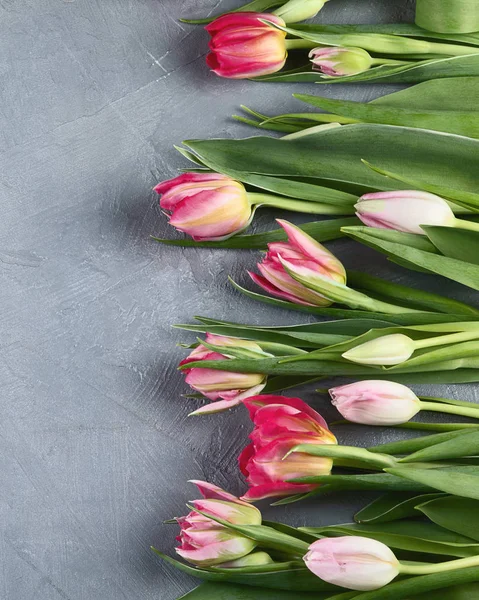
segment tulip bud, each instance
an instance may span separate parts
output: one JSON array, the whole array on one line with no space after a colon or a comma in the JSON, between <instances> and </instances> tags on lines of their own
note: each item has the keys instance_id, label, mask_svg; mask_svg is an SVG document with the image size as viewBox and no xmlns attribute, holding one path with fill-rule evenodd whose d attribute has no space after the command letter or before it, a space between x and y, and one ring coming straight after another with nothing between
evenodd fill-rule
<instances>
[{"instance_id":1,"label":"tulip bud","mask_svg":"<svg viewBox=\"0 0 479 600\"><path fill-rule=\"evenodd\" d=\"M264 374L238 373L220 370L193 367L185 370L186 376L185 380L194 390L199 392L209 399L215 401L191 413L193 415L217 412L228 409L241 403L243 399L260 393L265 386L267 378ZM187 358L180 362L180 366L187 365L192 362L215 360L229 361L228 348L240 348L250 353L252 357L262 358L270 355L263 352L259 345L252 341L215 335L208 333L205 342L209 345L224 348L224 353L212 351L201 344L191 352Z\"/></svg>"},{"instance_id":2,"label":"tulip bud","mask_svg":"<svg viewBox=\"0 0 479 600\"><path fill-rule=\"evenodd\" d=\"M391 582L400 573L400 565L396 557L389 547L377 540L356 536L346 536L334 538L323 538L310 545L309 551L303 559L308 569L321 579L332 584L354 590L363 591L375 590L384 586Z\"/></svg>"},{"instance_id":3,"label":"tulip bud","mask_svg":"<svg viewBox=\"0 0 479 600\"><path fill-rule=\"evenodd\" d=\"M426 192L398 190L398 191L370 193L361 197L355 206L357 215L366 226L389 229L416 234L425 234L422 225L449 226L454 226L456 221L455 215L446 201L440 197Z\"/></svg>"},{"instance_id":4,"label":"tulip bud","mask_svg":"<svg viewBox=\"0 0 479 600\"><path fill-rule=\"evenodd\" d=\"M306 278L318 276L318 274L340 283L345 283L346 277L345 269L339 260L323 246L308 235L299 228L284 220L277 220L288 236L288 242L277 242L268 244L268 251L262 262L257 265L262 276L253 273L249 273L254 282L273 295L293 303L312 306L329 306L332 302L320 294L308 288L291 277L285 269L284 264L287 264L289 271L298 272Z\"/></svg>"},{"instance_id":5,"label":"tulip bud","mask_svg":"<svg viewBox=\"0 0 479 600\"><path fill-rule=\"evenodd\" d=\"M308 54L313 64L313 70L317 70L330 77L335 77L353 75L369 70L373 64L373 59L367 52L361 48L345 47L319 47L314 49Z\"/></svg>"},{"instance_id":6,"label":"tulip bud","mask_svg":"<svg viewBox=\"0 0 479 600\"><path fill-rule=\"evenodd\" d=\"M408 421L421 410L421 404L419 398L407 387L399 383L377 380L362 381L329 389L333 404L344 418L355 423L383 426L402 424Z\"/></svg>"},{"instance_id":7,"label":"tulip bud","mask_svg":"<svg viewBox=\"0 0 479 600\"><path fill-rule=\"evenodd\" d=\"M160 205L170 216L170 224L179 230L191 236L197 241L211 241L225 239L239 232L249 225L252 215L252 209L244 185L224 175L213 173L186 173L173 179L158 184L154 189L161 196Z\"/></svg>"},{"instance_id":8,"label":"tulip bud","mask_svg":"<svg viewBox=\"0 0 479 600\"><path fill-rule=\"evenodd\" d=\"M342 354L342 357L352 362L364 365L368 365L391 366L399 364L409 359L415 351L415 344L413 340L404 334L389 334L364 343L349 350Z\"/></svg>"},{"instance_id":9,"label":"tulip bud","mask_svg":"<svg viewBox=\"0 0 479 600\"><path fill-rule=\"evenodd\" d=\"M206 60L209 67L219 76L238 79L254 77L274 73L280 70L285 64L287 53L285 39L287 33L262 22L266 20L285 27L284 19L268 13L238 12L224 15L207 25L206 29L211 36L211 40L209 44L211 51Z\"/></svg>"},{"instance_id":10,"label":"tulip bud","mask_svg":"<svg viewBox=\"0 0 479 600\"><path fill-rule=\"evenodd\" d=\"M268 565L274 563L273 559L266 552L258 551L259 552L254 552L242 558L232 561L218 565L218 567L225 568L237 568Z\"/></svg>"},{"instance_id":11,"label":"tulip bud","mask_svg":"<svg viewBox=\"0 0 479 600\"><path fill-rule=\"evenodd\" d=\"M283 19L287 24L295 23L315 17L328 0L290 0L282 6L274 11L274 14Z\"/></svg>"},{"instance_id":12,"label":"tulip bud","mask_svg":"<svg viewBox=\"0 0 479 600\"><path fill-rule=\"evenodd\" d=\"M239 534L218 523L212 519L193 510L185 517L177 518L181 531L177 539L182 545L175 551L186 560L198 566L203 567L221 564L225 562L238 560L252 552L256 545L254 541ZM197 510L233 524L258 525L262 523L261 514L255 507L251 506L208 482L195 482L205 499L192 501L193 505Z\"/></svg>"}]
</instances>

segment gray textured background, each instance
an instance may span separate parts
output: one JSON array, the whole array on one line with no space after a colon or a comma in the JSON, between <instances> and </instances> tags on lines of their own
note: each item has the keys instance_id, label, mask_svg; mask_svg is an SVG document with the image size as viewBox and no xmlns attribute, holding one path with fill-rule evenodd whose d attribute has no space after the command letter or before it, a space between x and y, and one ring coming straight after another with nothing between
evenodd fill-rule
<instances>
[{"instance_id":1,"label":"gray textured background","mask_svg":"<svg viewBox=\"0 0 479 600\"><path fill-rule=\"evenodd\" d=\"M149 550L150 544L171 552L177 528L161 525L164 519L184 513L184 503L194 495L187 479L204 478L238 493L243 488L236 467L236 456L250 429L244 411L198 419L186 418L194 402L179 397L187 389L175 367L184 354L175 344L194 336L171 329L172 323L189 321L194 314L269 324L299 322L306 317L262 306L240 296L226 284L228 273L245 282L244 269L254 264L257 253L166 248L149 241L149 234L173 235L150 190L159 178L173 177L185 163L172 147L186 137L250 135L248 129L228 119L241 103L272 113L301 108L291 97L293 86L222 80L209 73L204 64L207 39L202 29L179 24L176 17L202 14L238 5L239 1L191 0L0 0L0 182L1 360L0 450L2 481L0 488L0 598L7 600L172 600L193 586L194 581L160 563ZM413 20L413 2L404 0L331 0L319 18L325 22L363 22ZM267 516L293 523L344 522L369 496L333 496L320 503L266 511ZM343 241L331 245L348 266L445 291L445 281L392 268L373 252ZM367 100L386 92L386 87L321 87L322 94ZM331 418L335 413L311 389L302 395ZM377 431L366 439L363 431L341 439L366 444L388 435ZM466 300L463 290L447 282L448 293ZM271 227L271 214L263 213L256 222L261 227ZM473 396L465 386L448 391L457 397ZM302 91L319 91L313 86L302 86Z\"/></svg>"}]
</instances>

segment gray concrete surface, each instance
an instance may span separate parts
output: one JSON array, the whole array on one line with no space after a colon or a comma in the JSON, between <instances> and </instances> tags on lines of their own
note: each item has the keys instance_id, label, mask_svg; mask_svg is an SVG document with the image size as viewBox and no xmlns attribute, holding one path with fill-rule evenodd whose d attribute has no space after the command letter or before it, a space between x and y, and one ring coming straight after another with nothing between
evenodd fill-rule
<instances>
[{"instance_id":1,"label":"gray concrete surface","mask_svg":"<svg viewBox=\"0 0 479 600\"><path fill-rule=\"evenodd\" d=\"M237 0L0 0L0 270L1 274L0 377L1 381L0 430L1 483L0 488L0 598L7 600L173 600L194 586L195 581L159 562L148 548L152 544L171 553L177 529L161 521L184 512L184 503L194 495L187 479L204 478L238 493L244 488L236 468L236 457L246 440L250 425L243 411L200 419L186 418L194 402L180 398L187 389L175 367L185 353L174 344L195 338L170 327L197 314L260 323L290 323L304 321L306 317L259 305L241 297L226 284L228 273L245 282L244 269L257 259L257 253L164 248L149 240L150 234L173 235L150 189L158 180L172 176L186 163L172 147L186 137L243 136L251 132L228 118L243 103L267 112L295 110L299 105L290 97L294 86L222 80L209 73L204 63L207 39L202 29L180 24L177 17L203 15L240 4ZM403 0L331 0L320 17L323 22L385 22L412 19L414 2ZM463 289L434 277L413 275L390 266L374 252L343 241L331 245L348 266L418 284L468 299ZM266 516L297 524L342 522L370 496L334 496L321 502L280 509L265 508ZM386 92L386 87L321 87L323 94L366 100ZM392 434L352 431L343 441L367 444ZM335 416L325 400L315 396L312 388L301 394L328 417ZM434 391L473 398L473 388L459 387ZM257 219L258 228L271 228L272 215L265 212ZM295 86L295 90L318 91L312 86Z\"/></svg>"}]
</instances>

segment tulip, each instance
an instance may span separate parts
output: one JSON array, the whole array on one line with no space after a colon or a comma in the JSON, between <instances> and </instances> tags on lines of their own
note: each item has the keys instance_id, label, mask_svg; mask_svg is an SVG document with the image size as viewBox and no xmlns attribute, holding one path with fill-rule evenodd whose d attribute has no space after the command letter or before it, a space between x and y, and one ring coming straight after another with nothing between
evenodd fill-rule
<instances>
[{"instance_id":1,"label":"tulip","mask_svg":"<svg viewBox=\"0 0 479 600\"><path fill-rule=\"evenodd\" d=\"M188 234L198 241L222 240L235 234L247 227L252 217L252 210L244 185L224 175L213 173L186 173L173 179L158 184L154 189L161 197L160 205L170 216L170 224L179 230Z\"/></svg>"},{"instance_id":2,"label":"tulip","mask_svg":"<svg viewBox=\"0 0 479 600\"><path fill-rule=\"evenodd\" d=\"M303 559L308 569L323 580L329 583L354 590L365 591L378 589L390 583L401 571L401 566L395 555L388 546L376 540L357 536L347 536L334 538L323 538L310 545L309 551Z\"/></svg>"},{"instance_id":3,"label":"tulip","mask_svg":"<svg viewBox=\"0 0 479 600\"><path fill-rule=\"evenodd\" d=\"M190 369L185 369L186 375L185 381L195 390L201 393L213 402L200 408L190 414L194 415L218 412L231 408L239 404L246 398L260 393L266 384L266 376L262 374L240 373L204 368L194 367ZM261 358L268 356L255 342L211 334L207 332L205 344L224 348L224 353L213 351L201 344L192 351L187 358L180 362L180 366L194 362L214 360L229 360L228 347L242 349L251 356Z\"/></svg>"},{"instance_id":4,"label":"tulip","mask_svg":"<svg viewBox=\"0 0 479 600\"><path fill-rule=\"evenodd\" d=\"M323 246L297 227L284 220L277 220L288 236L288 242L277 242L268 244L268 250L262 262L257 264L261 275L249 273L254 282L273 295L293 303L311 306L328 306L333 302L319 293L312 290L297 281L285 270L285 266L291 271L296 272L306 278L320 275L337 282L345 284L346 272L340 261Z\"/></svg>"},{"instance_id":5,"label":"tulip","mask_svg":"<svg viewBox=\"0 0 479 600\"><path fill-rule=\"evenodd\" d=\"M329 393L332 399L332 403L344 418L355 423L384 426L401 424L408 421L421 410L421 402L414 392L404 385L395 382L376 380L368 380L341 386L330 389Z\"/></svg>"},{"instance_id":6,"label":"tulip","mask_svg":"<svg viewBox=\"0 0 479 600\"><path fill-rule=\"evenodd\" d=\"M313 70L317 70L330 77L335 77L353 75L366 71L374 64L374 61L367 51L361 48L345 47L318 47L310 51L309 56L313 65Z\"/></svg>"},{"instance_id":7,"label":"tulip","mask_svg":"<svg viewBox=\"0 0 479 600\"><path fill-rule=\"evenodd\" d=\"M254 429L250 436L252 442L241 454L239 458L240 469L245 476L250 488L241 499L249 501L255 501L269 497L306 493L315 490L319 485L290 483L290 479L308 476L328 475L332 468L332 459L312 456L297 452L285 458L286 454L297 445L305 443L314 445L337 444L336 438L329 430L325 421L320 415L299 398L288 398L281 396L264 395L252 397L243 401L249 411L250 417L254 424Z\"/></svg>"},{"instance_id":8,"label":"tulip","mask_svg":"<svg viewBox=\"0 0 479 600\"><path fill-rule=\"evenodd\" d=\"M206 29L211 36L209 46L211 51L206 60L209 67L219 76L238 79L254 77L274 73L278 71L284 66L287 55L287 51L285 39L286 33L261 21L266 20L281 26L285 26L284 20L277 16L267 13L239 12L223 15L207 25Z\"/></svg>"},{"instance_id":9,"label":"tulip","mask_svg":"<svg viewBox=\"0 0 479 600\"><path fill-rule=\"evenodd\" d=\"M283 19L287 24L295 23L315 17L318 13L321 10L328 0L290 0L272 13Z\"/></svg>"},{"instance_id":10,"label":"tulip","mask_svg":"<svg viewBox=\"0 0 479 600\"><path fill-rule=\"evenodd\" d=\"M206 567L240 559L251 553L257 545L254 541L245 537L207 517L193 510L187 516L176 519L181 530L177 540L182 544L175 550L179 555L189 562L201 567ZM260 512L254 507L242 501L218 487L203 481L193 481L197 486L204 499L196 500L191 503L197 510L232 524L245 525L260 525L262 520Z\"/></svg>"},{"instance_id":11,"label":"tulip","mask_svg":"<svg viewBox=\"0 0 479 600\"><path fill-rule=\"evenodd\" d=\"M254 552L236 560L224 563L221 564L221 568L233 568L252 567L273 564L274 562L270 555L262 551L257 551L259 552Z\"/></svg>"},{"instance_id":12,"label":"tulip","mask_svg":"<svg viewBox=\"0 0 479 600\"><path fill-rule=\"evenodd\" d=\"M342 357L352 362L364 365L371 365L390 366L402 363L410 358L416 349L416 344L412 339L403 334L389 334L369 341L354 347L342 354Z\"/></svg>"},{"instance_id":13,"label":"tulip","mask_svg":"<svg viewBox=\"0 0 479 600\"><path fill-rule=\"evenodd\" d=\"M399 191L370 193L361 197L355 206L357 215L366 226L388 229L417 234L425 234L422 225L429 225L453 227L456 221L453 211L445 200L431 193L414 191Z\"/></svg>"}]
</instances>

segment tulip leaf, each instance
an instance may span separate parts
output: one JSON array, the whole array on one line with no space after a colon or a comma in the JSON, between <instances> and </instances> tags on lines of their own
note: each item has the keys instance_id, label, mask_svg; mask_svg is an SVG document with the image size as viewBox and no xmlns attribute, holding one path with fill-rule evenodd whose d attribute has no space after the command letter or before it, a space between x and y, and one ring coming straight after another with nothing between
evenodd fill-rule
<instances>
[{"instance_id":1,"label":"tulip leaf","mask_svg":"<svg viewBox=\"0 0 479 600\"><path fill-rule=\"evenodd\" d=\"M462 430L453 431L418 437L378 445L369 448L369 451L397 455L404 455L413 452L417 452L427 448L436 446L448 441L462 438L462 436L469 432L469 429L460 429ZM474 425L474 426L479 432L479 425Z\"/></svg>"},{"instance_id":2,"label":"tulip leaf","mask_svg":"<svg viewBox=\"0 0 479 600\"><path fill-rule=\"evenodd\" d=\"M401 478L416 482L446 493L468 498L479 499L479 468L475 466L470 467L460 466L454 467L454 470L448 469L429 469L413 468L409 466L403 466L390 469L386 469L387 472Z\"/></svg>"},{"instance_id":3,"label":"tulip leaf","mask_svg":"<svg viewBox=\"0 0 479 600\"><path fill-rule=\"evenodd\" d=\"M365 537L375 539L392 548L405 551L459 557L476 556L479 552L479 544L470 538L450 531L430 522L423 522L417 520L363 525L357 524L352 524L312 528L301 528L308 533L321 536L336 537L344 535Z\"/></svg>"},{"instance_id":4,"label":"tulip leaf","mask_svg":"<svg viewBox=\"0 0 479 600\"><path fill-rule=\"evenodd\" d=\"M314 477L305 477L292 480L298 483L302 483L323 484L319 488L309 495L327 494L331 492L351 490L387 491L402 492L408 491L415 492L430 492L431 488L429 486L395 477L386 473L372 473L374 474L356 475L326 475Z\"/></svg>"},{"instance_id":5,"label":"tulip leaf","mask_svg":"<svg viewBox=\"0 0 479 600\"><path fill-rule=\"evenodd\" d=\"M225 14L240 12L264 12L270 9L278 6L282 4L283 0L254 0L226 13L222 13L218 15L199 19L180 19L181 22L191 24L207 24Z\"/></svg>"},{"instance_id":6,"label":"tulip leaf","mask_svg":"<svg viewBox=\"0 0 479 600\"><path fill-rule=\"evenodd\" d=\"M477 54L449 57L439 57L399 66L391 65L383 65L372 68L360 74L336 77L327 77L317 72L312 71L310 65L306 65L300 68L254 78L255 81L286 82L290 83L297 82L326 84L357 83L376 81L383 83L417 83L429 80L451 77L472 77L479 76L479 53Z\"/></svg>"},{"instance_id":7,"label":"tulip leaf","mask_svg":"<svg viewBox=\"0 0 479 600\"><path fill-rule=\"evenodd\" d=\"M479 140L425 130L374 124L354 124L310 133L298 139L278 138L259 136L239 140L221 139L185 141L185 145L213 170L241 177L242 172L276 176L327 180L363 186L369 189L387 190L410 189L408 184L398 184L366 167L361 161L365 160L383 169L396 173L400 176L471 193L477 193L477 176L479 149ZM446 143L448 152L442 151Z\"/></svg>"},{"instance_id":8,"label":"tulip leaf","mask_svg":"<svg viewBox=\"0 0 479 600\"><path fill-rule=\"evenodd\" d=\"M479 501L472 499L453 496L444 496L439 498L423 502L419 502L416 508L430 520L440 526L472 538L479 541Z\"/></svg>"},{"instance_id":9,"label":"tulip leaf","mask_svg":"<svg viewBox=\"0 0 479 600\"><path fill-rule=\"evenodd\" d=\"M177 600L327 600L331 595L331 593L305 592L299 592L295 590L290 591L274 589L256 588L246 585L242 585L230 583L211 582L206 582Z\"/></svg>"},{"instance_id":10,"label":"tulip leaf","mask_svg":"<svg viewBox=\"0 0 479 600\"><path fill-rule=\"evenodd\" d=\"M461 435L453 438L417 451L399 460L402 463L410 463L419 462L438 461L477 455L479 454L479 431L466 431Z\"/></svg>"},{"instance_id":11,"label":"tulip leaf","mask_svg":"<svg viewBox=\"0 0 479 600\"><path fill-rule=\"evenodd\" d=\"M427 270L463 284L476 290L479 290L479 265L477 265L452 258L437 255L412 248L401 244L389 242L379 239L365 230L370 228L358 227L345 227L342 231L354 239L374 248L390 257L404 259Z\"/></svg>"},{"instance_id":12,"label":"tulip leaf","mask_svg":"<svg viewBox=\"0 0 479 600\"><path fill-rule=\"evenodd\" d=\"M434 499L444 497L442 493L432 494L424 494L420 495L408 493L399 493L397 492L384 495L372 502L355 514L354 520L358 523L384 523L404 519L410 517L419 516L416 508L418 504L422 504ZM440 523L437 524L444 526Z\"/></svg>"},{"instance_id":13,"label":"tulip leaf","mask_svg":"<svg viewBox=\"0 0 479 600\"><path fill-rule=\"evenodd\" d=\"M416 597L421 594L427 594L427 598L431 598L430 593L436 590L441 590L440 594L434 597L444 600L456 597L453 595L448 597L448 589L451 589L451 593L455 595L454 586L479 582L479 567L470 567L468 568L442 572L429 575L418 576L406 579L394 581L388 585L376 590L360 593L354 596L354 600L403 600ZM340 595L336 596L331 596L329 600L340 600ZM475 599L475 596L465 596L467 597ZM476 590L479 588L475 587L472 589Z\"/></svg>"},{"instance_id":14,"label":"tulip leaf","mask_svg":"<svg viewBox=\"0 0 479 600\"><path fill-rule=\"evenodd\" d=\"M474 264L479 265L479 231L474 231L453 227L425 226L423 228L431 242L435 245L442 254L448 257Z\"/></svg>"}]
</instances>

